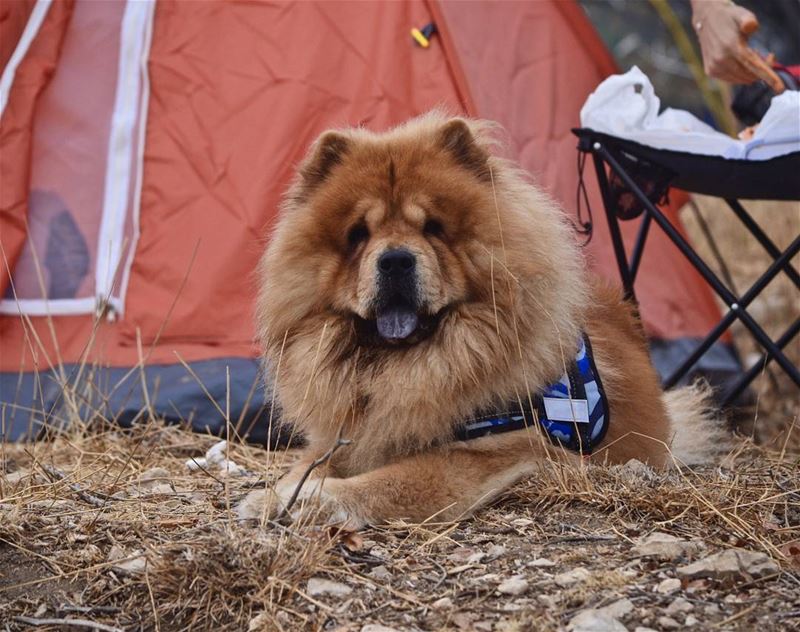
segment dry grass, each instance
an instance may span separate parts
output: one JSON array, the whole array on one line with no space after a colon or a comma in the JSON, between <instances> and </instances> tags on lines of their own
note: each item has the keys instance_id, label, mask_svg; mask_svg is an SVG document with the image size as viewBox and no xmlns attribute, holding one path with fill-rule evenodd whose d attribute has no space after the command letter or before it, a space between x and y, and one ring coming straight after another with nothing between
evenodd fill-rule
<instances>
[{"instance_id":1,"label":"dry grass","mask_svg":"<svg viewBox=\"0 0 800 632\"><path fill-rule=\"evenodd\" d=\"M231 441L228 456L245 470L242 476L230 476L213 468L189 470L186 461L203 455L218 439L150 421L124 431L100 417L87 426L76 421L49 440L26 445L0 445L0 624L11 630L28 629L29 621L61 620L42 629L63 629L65 619L92 629L193 630L274 630L319 629L358 630L377 622L397 629L562 630L576 612L628 598L634 609L622 618L630 630L641 624L658 629L676 596L656 589L687 559L654 561L631 554L632 541L656 530L701 542L706 553L735 546L764 552L780 564L781 571L768 577L724 582L701 580L683 583L680 590L704 629L789 629L800 620L800 461L791 452L800 446L797 422L798 394L788 382L770 370L755 383L758 404L749 433L769 443L766 449L744 440L723 467L657 473L635 462L623 467L591 467L578 471L544 467L539 475L515 487L473 519L459 524L390 524L353 534L302 524L239 524L230 509L253 487L274 481L293 458L292 452L273 454ZM766 257L714 201L699 200L740 288L749 284L764 266ZM797 315L794 287L784 277L751 309L773 335ZM798 214L761 203L754 212L781 247L798 231ZM345 595L309 595L308 579L319 576L343 584ZM514 596L497 590L511 576L526 581L529 590ZM587 577L573 584L558 583L558 574L582 567ZM746 357L753 349L739 329L735 336ZM697 243L702 243L691 217L685 217ZM790 357L800 362L800 344L789 348ZM80 394L67 391L64 399L80 401Z\"/></svg>"},{"instance_id":2,"label":"dry grass","mask_svg":"<svg viewBox=\"0 0 800 632\"><path fill-rule=\"evenodd\" d=\"M0 613L12 630L26 627L18 617L80 618L121 629L191 630L245 629L252 620L254 629L357 629L372 620L404 629L470 629L479 623L552 629L562 626L579 608L605 604L615 596L636 597L643 607L657 609L662 598L649 585L659 577L631 563L630 540L656 529L689 538L701 537L709 548L737 546L763 551L782 563L785 574L768 582L770 592L742 623L775 622L774 600L788 605L800 587L800 580L787 555L787 544L800 538L800 463L744 444L730 467L693 472L656 473L643 466L593 467L579 472L545 468L539 476L514 488L491 508L465 524L388 525L357 535L302 525L243 525L236 522L230 509L252 487L277 477L293 454L275 455L240 444L231 445L229 457L246 470L242 477L209 470L188 471L186 460L201 455L217 440L151 422L126 432L113 428L75 430L45 443L4 446L0 487ZM552 574L527 563L543 555L554 561L560 571L579 566L589 568L592 577L571 588L556 587ZM547 600L510 598L496 592L499 581L523 574ZM308 595L305 582L312 576L323 576L352 587L347 598ZM721 588L710 584L695 588L695 596L707 601L718 600ZM479 553L499 544L506 550L493 561ZM433 606L444 597L454 604L450 610ZM379 565L386 575L374 574Z\"/></svg>"}]
</instances>

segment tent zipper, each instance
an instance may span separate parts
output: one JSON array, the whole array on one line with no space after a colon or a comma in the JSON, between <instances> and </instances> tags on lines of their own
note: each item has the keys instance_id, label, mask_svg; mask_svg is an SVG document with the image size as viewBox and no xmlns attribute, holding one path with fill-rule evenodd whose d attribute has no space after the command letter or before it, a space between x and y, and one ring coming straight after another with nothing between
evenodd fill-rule
<instances>
[{"instance_id":1,"label":"tent zipper","mask_svg":"<svg viewBox=\"0 0 800 632\"><path fill-rule=\"evenodd\" d=\"M129 244L124 243L124 232L130 198L133 160L136 152L135 133L139 113L140 93L142 85L141 62L147 38L154 0L127 0L121 26L120 46L116 93L109 137L104 193L95 270L95 280L96 316L114 320L122 308L122 299L115 281L119 276L124 250Z\"/></svg>"}]
</instances>

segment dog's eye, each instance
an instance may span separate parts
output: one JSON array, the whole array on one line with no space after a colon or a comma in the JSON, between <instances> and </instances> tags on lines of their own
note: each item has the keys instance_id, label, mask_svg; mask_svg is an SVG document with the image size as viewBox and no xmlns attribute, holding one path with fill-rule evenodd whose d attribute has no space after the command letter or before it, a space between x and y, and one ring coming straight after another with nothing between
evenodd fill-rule
<instances>
[{"instance_id":1,"label":"dog's eye","mask_svg":"<svg viewBox=\"0 0 800 632\"><path fill-rule=\"evenodd\" d=\"M350 230L347 237L348 243L348 247L351 249L355 249L358 245L367 240L369 236L369 232L367 228L364 224L358 224L353 227Z\"/></svg>"},{"instance_id":2,"label":"dog's eye","mask_svg":"<svg viewBox=\"0 0 800 632\"><path fill-rule=\"evenodd\" d=\"M428 235L436 237L442 237L444 233L444 228L442 224L438 220L432 219L428 219L423 228L423 232Z\"/></svg>"}]
</instances>

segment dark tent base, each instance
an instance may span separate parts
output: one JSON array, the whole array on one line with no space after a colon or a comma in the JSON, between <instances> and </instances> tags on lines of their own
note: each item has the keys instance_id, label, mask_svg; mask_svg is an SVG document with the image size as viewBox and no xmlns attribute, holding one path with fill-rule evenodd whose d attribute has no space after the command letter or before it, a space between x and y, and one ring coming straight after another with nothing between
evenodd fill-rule
<instances>
[{"instance_id":1,"label":"dark tent base","mask_svg":"<svg viewBox=\"0 0 800 632\"><path fill-rule=\"evenodd\" d=\"M223 436L225 432L225 411L229 394L230 408L228 416L232 423L231 436L237 435L249 442L266 445L269 440L275 447L288 439L287 433L269 434L270 411L259 363L253 359L235 358L223 358L189 363L193 376L182 364L152 365L144 369L148 396L154 416L170 423L184 424L199 432ZM0 372L0 435L7 441L43 437L47 427L63 429L74 414L63 399L60 382L52 371L37 374ZM138 369L85 367L81 372L76 365L65 365L64 370L71 392L80 393L79 414L83 420L99 415L126 428L149 417L142 381L142 371ZM228 372L230 376L230 393L228 393Z\"/></svg>"},{"instance_id":2,"label":"dark tent base","mask_svg":"<svg viewBox=\"0 0 800 632\"><path fill-rule=\"evenodd\" d=\"M228 397L227 374L230 374L230 410L228 415L232 423L232 433L252 443L275 446L284 445L289 441L289 431L280 427L277 416L273 417L270 431L271 410L258 361L239 358L223 358L189 363L194 376L181 364L147 366L144 370L148 396L154 416L171 423L184 424L196 431L221 436L225 434L225 410ZM52 371L37 374L0 372L0 440L9 441L42 438L48 427L63 429L74 413L68 409L59 384ZM80 393L79 414L84 420L98 414L126 428L150 416L142 388L142 373L139 369L83 367L83 372L75 365L65 365L64 370L68 383L74 385L71 392ZM741 374L741 367L731 347L717 342L701 359L684 383L702 377L714 387L721 387ZM699 341L691 339L651 342L651 357L662 378L670 374L692 350Z\"/></svg>"}]
</instances>

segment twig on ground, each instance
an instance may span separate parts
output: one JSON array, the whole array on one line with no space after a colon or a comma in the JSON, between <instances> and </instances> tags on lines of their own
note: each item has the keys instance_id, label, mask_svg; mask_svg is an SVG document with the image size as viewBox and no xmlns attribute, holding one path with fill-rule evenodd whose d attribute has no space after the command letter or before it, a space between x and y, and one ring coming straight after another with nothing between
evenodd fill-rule
<instances>
[{"instance_id":1,"label":"twig on ground","mask_svg":"<svg viewBox=\"0 0 800 632\"><path fill-rule=\"evenodd\" d=\"M65 604L58 607L58 612L73 612L86 614L95 613L99 613L114 614L120 612L120 608L113 606L80 606L68 604Z\"/></svg>"},{"instance_id":2,"label":"twig on ground","mask_svg":"<svg viewBox=\"0 0 800 632\"><path fill-rule=\"evenodd\" d=\"M65 481L70 489L77 494L79 498L96 507L104 507L109 500L112 500L112 498L103 494L93 494L88 492L76 483L70 483L66 481L68 475L54 467L41 463L40 467L46 472L51 479L56 480Z\"/></svg>"},{"instance_id":3,"label":"twig on ground","mask_svg":"<svg viewBox=\"0 0 800 632\"><path fill-rule=\"evenodd\" d=\"M283 515L288 515L296 501L303 486L313 470L329 461L338 449L351 444L352 440L339 438L333 446L323 455L312 462L303 474L287 504L283 511Z\"/></svg>"},{"instance_id":4,"label":"twig on ground","mask_svg":"<svg viewBox=\"0 0 800 632\"><path fill-rule=\"evenodd\" d=\"M34 626L46 626L55 625L86 628L108 632L123 632L121 628L115 627L85 619L55 618L38 618L23 616L15 616L14 621Z\"/></svg>"}]
</instances>

